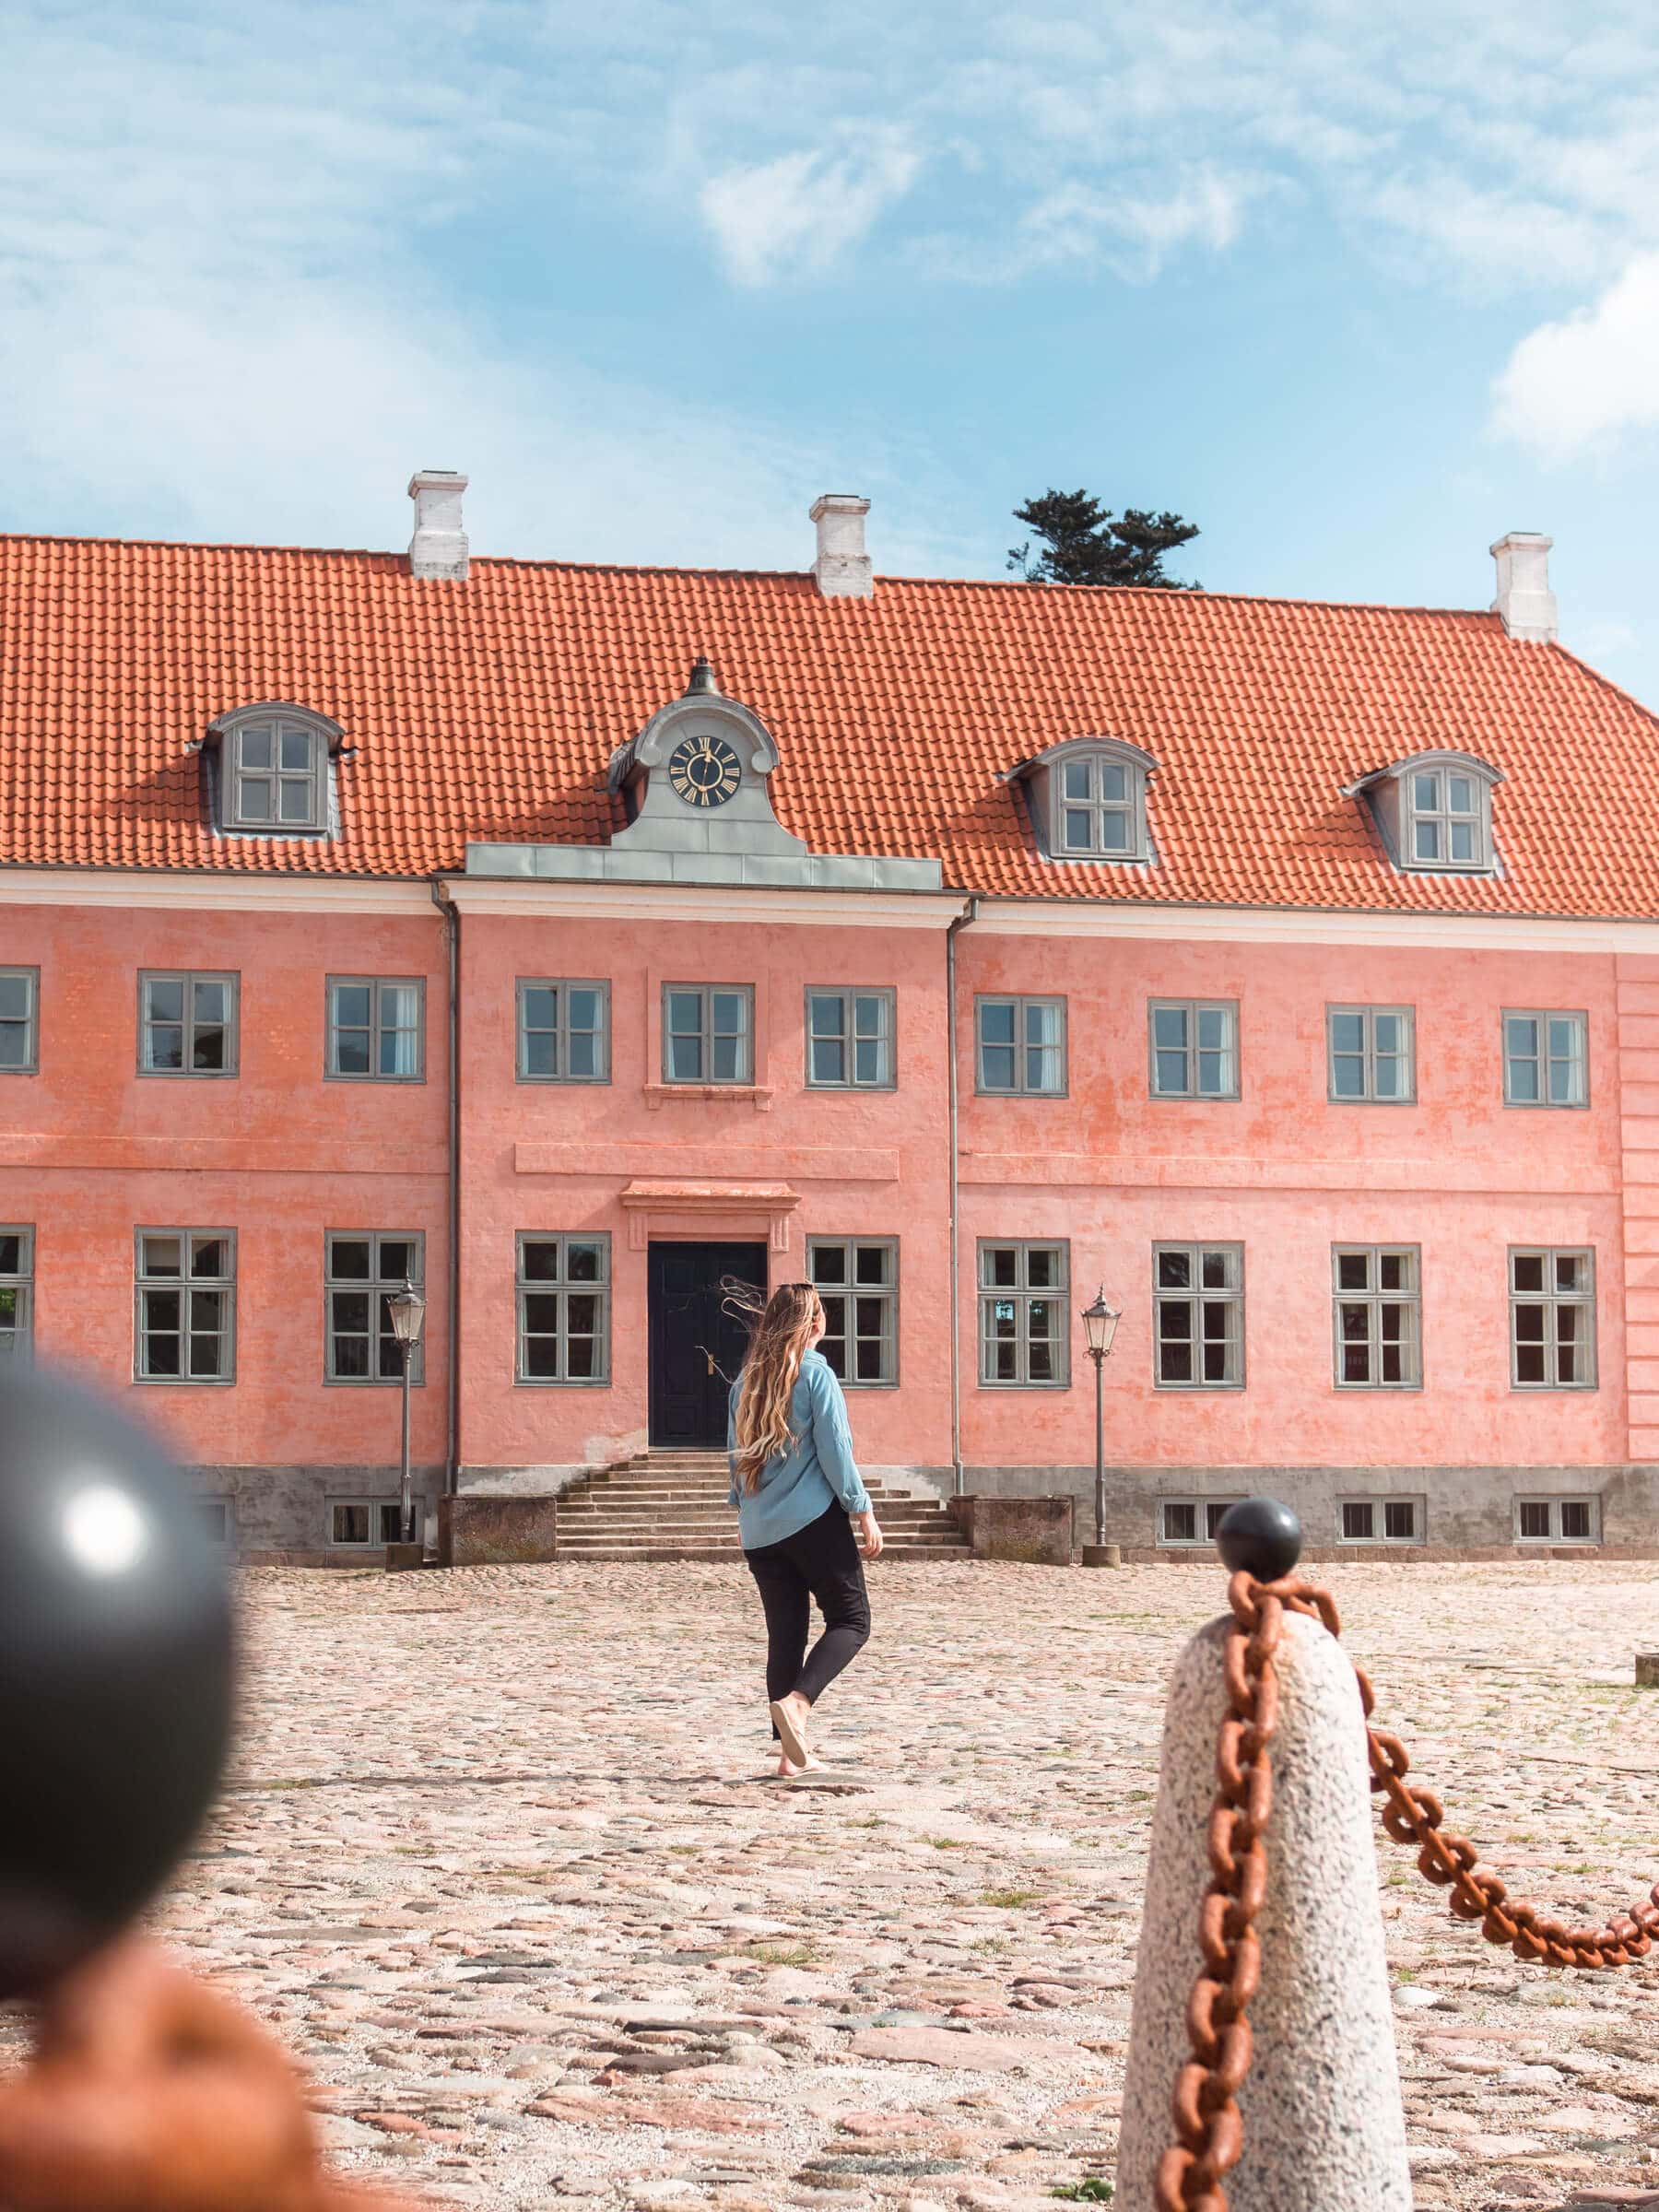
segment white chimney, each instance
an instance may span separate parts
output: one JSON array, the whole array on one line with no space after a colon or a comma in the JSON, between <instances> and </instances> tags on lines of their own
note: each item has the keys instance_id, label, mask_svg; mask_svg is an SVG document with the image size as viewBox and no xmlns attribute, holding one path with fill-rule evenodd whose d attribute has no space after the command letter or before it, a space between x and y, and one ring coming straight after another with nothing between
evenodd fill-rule
<instances>
[{"instance_id":1,"label":"white chimney","mask_svg":"<svg viewBox=\"0 0 1659 2212\"><path fill-rule=\"evenodd\" d=\"M872 563L865 551L865 519L870 508L870 500L852 494L821 494L809 512L817 528L817 556L813 570L821 595L867 597L873 595Z\"/></svg>"},{"instance_id":2,"label":"white chimney","mask_svg":"<svg viewBox=\"0 0 1659 2212\"><path fill-rule=\"evenodd\" d=\"M1549 536L1531 532L1510 532L1489 547L1497 565L1497 596L1492 604L1511 638L1524 641L1553 642L1558 639L1557 600L1549 586L1548 554L1554 542Z\"/></svg>"},{"instance_id":3,"label":"white chimney","mask_svg":"<svg viewBox=\"0 0 1659 2212\"><path fill-rule=\"evenodd\" d=\"M466 475L446 470L428 469L417 472L410 479L407 495L415 501L415 526L408 550L411 575L418 579L440 579L465 582L468 572L468 542L463 528L462 498L469 483Z\"/></svg>"}]
</instances>

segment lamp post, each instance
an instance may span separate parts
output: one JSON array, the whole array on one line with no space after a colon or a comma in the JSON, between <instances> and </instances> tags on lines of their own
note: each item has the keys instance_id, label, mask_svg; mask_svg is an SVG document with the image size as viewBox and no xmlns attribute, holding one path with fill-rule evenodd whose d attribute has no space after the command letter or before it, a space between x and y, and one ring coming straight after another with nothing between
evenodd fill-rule
<instances>
[{"instance_id":1,"label":"lamp post","mask_svg":"<svg viewBox=\"0 0 1659 2212\"><path fill-rule=\"evenodd\" d=\"M1095 1525L1093 1545L1083 1547L1083 1564L1094 1566L1118 1565L1121 1555L1117 1546L1107 1547L1104 1532L1105 1499L1103 1409L1103 1363L1112 1346L1121 1312L1107 1302L1102 1283L1091 1303L1081 1312L1088 1351L1095 1369Z\"/></svg>"},{"instance_id":2,"label":"lamp post","mask_svg":"<svg viewBox=\"0 0 1659 2212\"><path fill-rule=\"evenodd\" d=\"M402 1356L401 1450L400 1462L400 1542L408 1546L416 1541L413 1525L410 1464L410 1396L412 1359L422 1336L427 1302L412 1283L406 1280L401 1289L387 1298L388 1316Z\"/></svg>"}]
</instances>

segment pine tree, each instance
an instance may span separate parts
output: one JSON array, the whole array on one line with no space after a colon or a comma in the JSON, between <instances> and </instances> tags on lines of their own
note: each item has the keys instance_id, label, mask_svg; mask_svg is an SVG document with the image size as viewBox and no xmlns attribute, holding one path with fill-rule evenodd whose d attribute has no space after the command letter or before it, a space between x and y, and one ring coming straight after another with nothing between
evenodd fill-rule
<instances>
[{"instance_id":1,"label":"pine tree","mask_svg":"<svg viewBox=\"0 0 1659 2212\"><path fill-rule=\"evenodd\" d=\"M1164 572L1163 556L1197 536L1200 529L1175 513L1127 509L1117 518L1083 489L1065 494L1052 488L1015 511L1015 519L1026 524L1041 543L1034 557L1030 540L1009 550L1006 567L1028 582L1100 586L1133 585L1166 589L1199 589Z\"/></svg>"}]
</instances>

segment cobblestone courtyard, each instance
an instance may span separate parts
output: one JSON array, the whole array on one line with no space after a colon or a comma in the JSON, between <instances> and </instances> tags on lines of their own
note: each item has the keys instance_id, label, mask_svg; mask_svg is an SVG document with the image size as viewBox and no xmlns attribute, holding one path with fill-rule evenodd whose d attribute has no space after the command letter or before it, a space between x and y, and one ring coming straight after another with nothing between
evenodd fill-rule
<instances>
[{"instance_id":1,"label":"cobblestone courtyard","mask_svg":"<svg viewBox=\"0 0 1659 2212\"><path fill-rule=\"evenodd\" d=\"M216 1826L158 1919L169 1936L273 2023L308 2066L338 2160L443 2200L487 2206L715 2205L738 2212L793 2204L1031 2206L1112 2168L1163 1684L1180 1639L1219 1606L1221 1574L1212 1563L1088 1573L982 1565L876 1569L877 1633L862 1663L822 1709L823 1788L767 1783L758 1612L742 1571L720 1567L506 1569L403 1577L264 1571L247 1578L250 1692L240 1765ZM1383 1718L1407 1736L1418 1771L1517 1891L1595 1918L1641 1894L1659 1869L1651 1726L1659 1695L1630 1688L1632 1649L1659 1644L1659 1568L1589 1562L1513 1567L1351 1566L1330 1572L1352 1650L1373 1668ZM1659 2189L1659 1966L1559 1980L1484 1946L1385 1844L1384 1891L1418 2204L1468 2207L1594 2201L1596 2186Z\"/></svg>"}]
</instances>

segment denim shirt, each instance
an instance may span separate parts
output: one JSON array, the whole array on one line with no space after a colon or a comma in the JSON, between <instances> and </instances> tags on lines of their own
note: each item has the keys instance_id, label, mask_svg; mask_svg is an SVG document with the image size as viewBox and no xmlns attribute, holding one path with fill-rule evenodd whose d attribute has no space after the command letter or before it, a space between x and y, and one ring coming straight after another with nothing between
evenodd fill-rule
<instances>
[{"instance_id":1,"label":"denim shirt","mask_svg":"<svg viewBox=\"0 0 1659 2212\"><path fill-rule=\"evenodd\" d=\"M756 1550L796 1534L838 1502L851 1515L869 1512L872 1506L855 1463L845 1402L837 1378L821 1354L814 1348L806 1354L791 1395L789 1418L793 1444L768 1461L755 1492L742 1492L736 1475L735 1444L736 1415L745 1378L741 1373L731 1388L728 1407L728 1453L732 1475L729 1503L738 1508L740 1542L746 1551Z\"/></svg>"}]
</instances>

